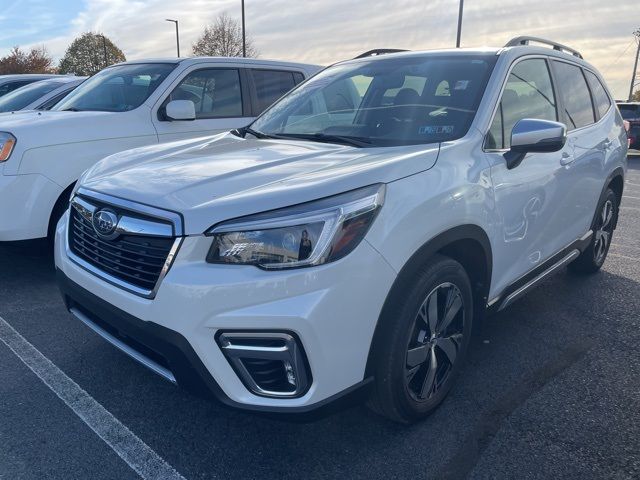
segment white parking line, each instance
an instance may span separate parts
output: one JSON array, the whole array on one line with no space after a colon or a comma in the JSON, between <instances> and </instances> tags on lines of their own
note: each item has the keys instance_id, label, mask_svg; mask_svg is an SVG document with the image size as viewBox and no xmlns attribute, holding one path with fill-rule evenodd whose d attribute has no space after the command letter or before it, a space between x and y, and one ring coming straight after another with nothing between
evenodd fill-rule
<instances>
[{"instance_id":1,"label":"white parking line","mask_svg":"<svg viewBox=\"0 0 640 480\"><path fill-rule=\"evenodd\" d=\"M182 476L116 418L32 345L0 316L0 340L92 430L143 479L184 480Z\"/></svg>"}]
</instances>

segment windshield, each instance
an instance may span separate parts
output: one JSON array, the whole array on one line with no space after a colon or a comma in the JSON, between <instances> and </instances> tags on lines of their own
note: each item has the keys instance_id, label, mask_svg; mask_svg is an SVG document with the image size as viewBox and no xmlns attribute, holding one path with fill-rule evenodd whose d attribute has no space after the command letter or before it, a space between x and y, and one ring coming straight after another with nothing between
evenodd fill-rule
<instances>
[{"instance_id":1,"label":"windshield","mask_svg":"<svg viewBox=\"0 0 640 480\"><path fill-rule=\"evenodd\" d=\"M496 55L457 55L401 56L357 62L329 67L286 96L268 110L252 124L250 130L271 136L342 142L360 146L389 146L423 144L452 140L464 136L469 128L496 60Z\"/></svg>"},{"instance_id":2,"label":"windshield","mask_svg":"<svg viewBox=\"0 0 640 480\"><path fill-rule=\"evenodd\" d=\"M640 119L640 105L619 105L619 109L624 120Z\"/></svg>"},{"instance_id":3,"label":"windshield","mask_svg":"<svg viewBox=\"0 0 640 480\"><path fill-rule=\"evenodd\" d=\"M19 88L5 95L0 98L0 112L7 112L20 110L47 94L64 84L64 82L54 81L39 81Z\"/></svg>"},{"instance_id":4,"label":"windshield","mask_svg":"<svg viewBox=\"0 0 640 480\"><path fill-rule=\"evenodd\" d=\"M175 64L130 64L106 68L87 80L51 110L92 111L122 112L132 110L138 107L144 102L175 67Z\"/></svg>"}]
</instances>

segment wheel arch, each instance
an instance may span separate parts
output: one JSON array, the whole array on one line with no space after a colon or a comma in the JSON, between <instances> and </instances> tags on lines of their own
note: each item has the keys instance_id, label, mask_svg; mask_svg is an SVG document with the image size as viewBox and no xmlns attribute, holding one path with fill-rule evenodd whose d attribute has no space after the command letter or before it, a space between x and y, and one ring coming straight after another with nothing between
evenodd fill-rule
<instances>
[{"instance_id":1,"label":"wheel arch","mask_svg":"<svg viewBox=\"0 0 640 480\"><path fill-rule=\"evenodd\" d=\"M608 189L611 188L616 195L618 206L617 212L621 204L624 187L624 171L622 167L617 167L607 178L598 201L599 206L602 202ZM617 227L618 217L617 213L614 220L614 229ZM598 212L598 208L596 208L592 225Z\"/></svg>"},{"instance_id":2,"label":"wheel arch","mask_svg":"<svg viewBox=\"0 0 640 480\"><path fill-rule=\"evenodd\" d=\"M71 194L76 183L76 181L74 181L66 188L63 191L59 196L53 206L49 214L49 219L48 223L47 232L48 237L51 237L55 230L57 222L54 218L56 214L65 204L69 202Z\"/></svg>"},{"instance_id":3,"label":"wheel arch","mask_svg":"<svg viewBox=\"0 0 640 480\"><path fill-rule=\"evenodd\" d=\"M422 266L437 254L449 257L457 261L465 268L470 279L474 294L474 319L481 319L485 311L490 287L493 264L493 257L492 250L488 235L481 227L473 224L468 224L452 228L441 233L428 241L411 256L401 269L388 294L377 322L369 350L365 373L365 378L373 374L373 364L377 345L384 340L385 335L381 320L405 289L407 284Z\"/></svg>"}]
</instances>

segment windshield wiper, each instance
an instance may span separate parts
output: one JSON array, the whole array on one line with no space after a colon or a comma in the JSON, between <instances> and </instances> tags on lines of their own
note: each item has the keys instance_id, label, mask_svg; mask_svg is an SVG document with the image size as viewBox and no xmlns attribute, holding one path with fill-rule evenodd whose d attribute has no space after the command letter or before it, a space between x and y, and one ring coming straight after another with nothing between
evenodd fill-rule
<instances>
[{"instance_id":1,"label":"windshield wiper","mask_svg":"<svg viewBox=\"0 0 640 480\"><path fill-rule=\"evenodd\" d=\"M259 139L274 139L279 137L273 135L269 135L255 130L249 127L244 127L232 130L231 133L242 138L245 138L246 134L250 134Z\"/></svg>"},{"instance_id":2,"label":"windshield wiper","mask_svg":"<svg viewBox=\"0 0 640 480\"><path fill-rule=\"evenodd\" d=\"M358 147L359 148L365 148L374 146L373 142L357 137L335 135L320 133L313 134L280 134L277 138L291 138L304 140L308 140L326 143L335 143Z\"/></svg>"},{"instance_id":3,"label":"windshield wiper","mask_svg":"<svg viewBox=\"0 0 640 480\"><path fill-rule=\"evenodd\" d=\"M77 112L81 111L81 110L74 107L70 107L62 110L60 111L66 111Z\"/></svg>"}]
</instances>

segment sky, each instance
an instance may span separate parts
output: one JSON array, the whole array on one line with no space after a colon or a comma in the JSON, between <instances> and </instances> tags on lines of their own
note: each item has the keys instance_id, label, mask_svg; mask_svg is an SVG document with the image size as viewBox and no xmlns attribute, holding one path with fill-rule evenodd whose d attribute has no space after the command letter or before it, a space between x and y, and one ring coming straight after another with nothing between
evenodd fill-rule
<instances>
[{"instance_id":1,"label":"sky","mask_svg":"<svg viewBox=\"0 0 640 480\"><path fill-rule=\"evenodd\" d=\"M458 0L245 0L247 33L253 39L261 57L321 64L325 65L354 56L371 48L399 48L422 50L455 46ZM87 31L101 31L122 49L128 59L175 56L175 28L166 18L179 19L181 54L186 55L206 24L213 22L218 15L224 12L240 20L240 0L0 0L0 57L14 47L45 46L57 62L75 36ZM576 48L602 73L616 98L627 98L636 48L632 32L640 27L640 2L636 0L465 0L462 47L502 46L512 37L525 34L549 38Z\"/></svg>"}]
</instances>

